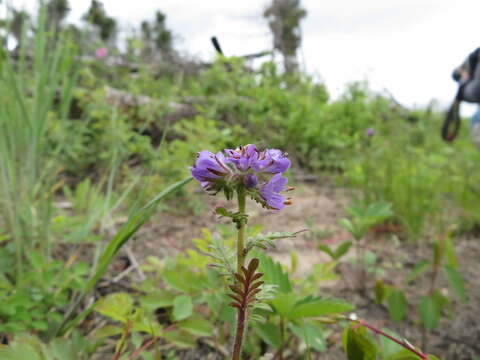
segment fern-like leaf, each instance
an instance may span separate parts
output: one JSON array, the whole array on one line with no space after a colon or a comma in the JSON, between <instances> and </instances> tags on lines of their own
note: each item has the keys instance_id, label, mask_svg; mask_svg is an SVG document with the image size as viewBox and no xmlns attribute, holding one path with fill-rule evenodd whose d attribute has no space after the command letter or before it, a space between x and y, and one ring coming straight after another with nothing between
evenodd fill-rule
<instances>
[{"instance_id":1,"label":"fern-like leaf","mask_svg":"<svg viewBox=\"0 0 480 360\"><path fill-rule=\"evenodd\" d=\"M256 271L259 265L259 260L255 258L250 261L250 262L247 268L242 266L241 272L234 275L236 280L235 284L230 286L229 287L232 293L227 295L234 300L229 305L236 308L245 315L257 300L256 296L262 289L264 282L258 280L264 275L261 273L257 273Z\"/></svg>"}]
</instances>

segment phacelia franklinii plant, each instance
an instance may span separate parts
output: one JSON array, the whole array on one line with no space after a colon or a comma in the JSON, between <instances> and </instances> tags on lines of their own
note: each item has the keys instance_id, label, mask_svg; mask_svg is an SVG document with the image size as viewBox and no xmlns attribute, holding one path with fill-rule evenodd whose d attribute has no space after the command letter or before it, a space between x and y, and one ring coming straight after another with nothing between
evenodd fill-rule
<instances>
[{"instance_id":1,"label":"phacelia franklinii plant","mask_svg":"<svg viewBox=\"0 0 480 360\"><path fill-rule=\"evenodd\" d=\"M263 274L255 273L260 261L254 257L245 268L245 261L248 251L254 246L264 248L273 238L292 237L297 233L269 234L262 240L256 239L246 244L245 234L248 217L246 210L246 201L247 195L265 208L276 211L280 211L287 205L291 204L291 200L282 194L293 189L287 186L288 179L282 175L290 168L291 164L287 154L277 149L271 149L259 150L253 143L234 149L226 149L215 154L205 150L198 153L197 159L191 170L192 175L206 191L213 195L223 192L229 201L236 196L238 203L238 212L231 212L224 208L219 208L215 211L222 216L230 217L235 224L238 232L236 252L236 271L230 273L233 283L229 288L234 292L228 295L235 301L230 304L238 310L234 347L232 353L232 360L240 360L242 343L248 316L255 304L263 288L263 282L257 281ZM225 263L225 257L213 255L214 259ZM229 269L235 268L229 264L223 264L224 268Z\"/></svg>"}]
</instances>

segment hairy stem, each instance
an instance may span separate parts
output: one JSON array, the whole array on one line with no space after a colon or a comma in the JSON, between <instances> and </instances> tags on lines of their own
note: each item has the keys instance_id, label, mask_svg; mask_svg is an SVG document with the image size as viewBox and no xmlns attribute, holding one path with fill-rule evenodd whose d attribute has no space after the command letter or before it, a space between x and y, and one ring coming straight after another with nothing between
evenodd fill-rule
<instances>
[{"instance_id":1,"label":"hairy stem","mask_svg":"<svg viewBox=\"0 0 480 360\"><path fill-rule=\"evenodd\" d=\"M237 319L237 323L234 346L232 360L240 360L242 347L243 338L245 327L246 313L246 309L239 309ZM238 233L237 242L237 273L241 274L242 267L244 267L245 261L245 233L246 223L242 218L237 224ZM238 203L238 210L240 215L244 215L246 210L246 197L245 190L242 185L237 189Z\"/></svg>"},{"instance_id":2,"label":"hairy stem","mask_svg":"<svg viewBox=\"0 0 480 360\"><path fill-rule=\"evenodd\" d=\"M361 326L363 326L378 334L387 338L401 346L407 350L411 352L422 359L423 360L428 360L428 356L422 352L412 347L409 343L404 340L400 340L371 325L367 323L363 320L354 320Z\"/></svg>"},{"instance_id":3,"label":"hairy stem","mask_svg":"<svg viewBox=\"0 0 480 360\"><path fill-rule=\"evenodd\" d=\"M245 263L245 235L246 223L242 218L237 224L238 231L237 246L237 272L240 273L242 268ZM244 216L246 209L246 197L245 190L242 185L237 191L238 199L238 209L240 214Z\"/></svg>"},{"instance_id":4,"label":"hairy stem","mask_svg":"<svg viewBox=\"0 0 480 360\"><path fill-rule=\"evenodd\" d=\"M242 346L244 331L245 329L246 311L238 310L237 324L235 338L234 346L233 351L232 360L240 360L241 358Z\"/></svg>"}]
</instances>

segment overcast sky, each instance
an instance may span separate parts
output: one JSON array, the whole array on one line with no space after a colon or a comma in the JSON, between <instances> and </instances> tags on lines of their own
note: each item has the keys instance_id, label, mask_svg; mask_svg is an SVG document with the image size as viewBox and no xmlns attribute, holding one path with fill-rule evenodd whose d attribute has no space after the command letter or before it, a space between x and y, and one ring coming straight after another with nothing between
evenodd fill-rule
<instances>
[{"instance_id":1,"label":"overcast sky","mask_svg":"<svg viewBox=\"0 0 480 360\"><path fill-rule=\"evenodd\" d=\"M309 73L324 80L329 90L335 95L341 91L346 82L357 80L368 79L374 89L386 88L401 102L407 105L424 104L434 98L445 104L449 103L454 95L456 87L450 76L452 69L480 44L478 25L480 10L480 0L337 0L333 1L301 0L308 13L307 17L302 23L303 43L299 58ZM152 18L156 9L160 9L167 14L167 24L177 37L177 48L206 60L213 58L215 54L209 40L212 35L217 35L226 55L238 55L271 49L271 38L268 25L261 15L269 0L245 0L239 1L217 0L133 0L103 0L107 13L118 19L124 30L137 26L141 20ZM90 0L70 0L72 11L69 19L77 22L90 5ZM9 0L15 4L31 7L35 0Z\"/></svg>"}]
</instances>

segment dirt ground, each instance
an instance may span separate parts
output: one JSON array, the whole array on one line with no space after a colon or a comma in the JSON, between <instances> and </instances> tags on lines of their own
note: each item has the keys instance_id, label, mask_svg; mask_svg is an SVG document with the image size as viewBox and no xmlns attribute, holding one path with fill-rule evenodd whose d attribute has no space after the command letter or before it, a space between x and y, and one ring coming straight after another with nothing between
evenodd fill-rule
<instances>
[{"instance_id":1,"label":"dirt ground","mask_svg":"<svg viewBox=\"0 0 480 360\"><path fill-rule=\"evenodd\" d=\"M299 184L292 195L293 204L279 213L263 210L254 203L247 203L247 211L251 214L249 224L262 224L264 231L296 231L308 228L312 230L299 234L296 238L280 240L275 248L269 251L272 256L289 266L291 252L296 251L299 261L298 276L309 273L313 265L326 260L327 256L316 249L320 240L334 246L350 237L337 223L345 215L345 207L351 200L352 194L349 190L336 186L332 180L324 179L313 183ZM373 301L375 278L371 277L366 283L367 291L362 293L357 290L355 265L347 258L337 268L339 280L319 288L321 294L343 298L355 304L357 315L376 326L392 329L415 345L420 346L422 337L416 307L420 297L428 292L428 276L424 276L407 286L403 282L404 278L417 262L431 257L431 246L428 239L414 244L399 240L391 233L371 234L366 245L368 249L377 255L376 266L383 271L381 276L389 283L404 289L410 302L406 320L397 326L389 318L387 309ZM456 239L457 256L461 264L461 272L465 278L469 300L466 304L454 300L454 313L449 317L443 317L438 327L428 338L428 349L422 349L443 359L460 360L472 360L480 355L480 251L480 239L465 234ZM139 262L149 255L161 257L174 254L191 246L191 239L200 235L203 227L213 229L218 220L211 210L219 205L231 208L235 204L228 204L219 197L210 197L199 191L198 196L204 197L208 205L201 214L179 215L171 212L163 213L140 230L131 247ZM344 359L345 355L335 349L322 355L322 359ZM438 284L442 292L451 293L443 276L439 276Z\"/></svg>"}]
</instances>

